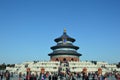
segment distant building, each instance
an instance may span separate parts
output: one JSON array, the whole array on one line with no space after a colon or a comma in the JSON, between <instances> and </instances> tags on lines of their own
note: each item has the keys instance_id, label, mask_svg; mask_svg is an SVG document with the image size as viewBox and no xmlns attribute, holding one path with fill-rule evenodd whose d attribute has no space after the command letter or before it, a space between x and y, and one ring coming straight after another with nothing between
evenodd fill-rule
<instances>
[{"instance_id":1,"label":"distant building","mask_svg":"<svg viewBox=\"0 0 120 80\"><path fill-rule=\"evenodd\" d=\"M75 46L71 43L75 42L75 39L68 36L66 32L66 31L65 29L62 36L55 39L54 41L58 43L57 44L56 46L52 46L51 49L54 51L52 53L48 54L50 57L52 62L53 61L79 61L79 56L81 56L81 54L76 51L80 48L77 46Z\"/></svg>"}]
</instances>

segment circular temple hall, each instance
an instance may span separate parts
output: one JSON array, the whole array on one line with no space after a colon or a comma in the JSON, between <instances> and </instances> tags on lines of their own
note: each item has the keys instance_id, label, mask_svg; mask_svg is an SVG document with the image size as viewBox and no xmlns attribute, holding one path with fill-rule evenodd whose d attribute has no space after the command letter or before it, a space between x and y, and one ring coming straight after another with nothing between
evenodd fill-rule
<instances>
[{"instance_id":1,"label":"circular temple hall","mask_svg":"<svg viewBox=\"0 0 120 80\"><path fill-rule=\"evenodd\" d=\"M63 61L61 62L65 61L63 62L68 61L80 61L79 58L81 55L81 54L76 51L80 48L77 46L73 45L73 44L75 41L75 39L67 35L67 33L65 29L64 30L63 34L59 37L53 40L58 44L56 45L51 47L51 49L54 51L52 53L48 54L50 57L50 61Z\"/></svg>"}]
</instances>

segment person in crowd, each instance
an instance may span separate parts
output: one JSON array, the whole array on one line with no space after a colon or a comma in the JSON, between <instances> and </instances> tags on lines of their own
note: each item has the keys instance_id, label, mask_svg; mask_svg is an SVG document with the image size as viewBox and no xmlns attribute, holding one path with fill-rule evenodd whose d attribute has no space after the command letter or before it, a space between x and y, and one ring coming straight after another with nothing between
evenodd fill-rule
<instances>
[{"instance_id":1,"label":"person in crowd","mask_svg":"<svg viewBox=\"0 0 120 80\"><path fill-rule=\"evenodd\" d=\"M26 80L31 80L31 74L32 73L28 72L27 71Z\"/></svg>"},{"instance_id":2,"label":"person in crowd","mask_svg":"<svg viewBox=\"0 0 120 80\"><path fill-rule=\"evenodd\" d=\"M6 70L5 75L6 80L10 80L10 74L8 70L7 72Z\"/></svg>"},{"instance_id":3,"label":"person in crowd","mask_svg":"<svg viewBox=\"0 0 120 80\"><path fill-rule=\"evenodd\" d=\"M37 76L34 74L32 74L30 80L37 80Z\"/></svg>"},{"instance_id":4,"label":"person in crowd","mask_svg":"<svg viewBox=\"0 0 120 80\"><path fill-rule=\"evenodd\" d=\"M0 79L3 80L3 77L4 73L2 71L0 74Z\"/></svg>"},{"instance_id":5,"label":"person in crowd","mask_svg":"<svg viewBox=\"0 0 120 80\"><path fill-rule=\"evenodd\" d=\"M44 73L40 73L39 78L38 80L45 80L46 77Z\"/></svg>"},{"instance_id":6,"label":"person in crowd","mask_svg":"<svg viewBox=\"0 0 120 80\"><path fill-rule=\"evenodd\" d=\"M19 80L22 80L22 73L20 71L19 76Z\"/></svg>"},{"instance_id":7,"label":"person in crowd","mask_svg":"<svg viewBox=\"0 0 120 80\"><path fill-rule=\"evenodd\" d=\"M58 78L57 74L55 74L52 76L52 80L57 80Z\"/></svg>"}]
</instances>

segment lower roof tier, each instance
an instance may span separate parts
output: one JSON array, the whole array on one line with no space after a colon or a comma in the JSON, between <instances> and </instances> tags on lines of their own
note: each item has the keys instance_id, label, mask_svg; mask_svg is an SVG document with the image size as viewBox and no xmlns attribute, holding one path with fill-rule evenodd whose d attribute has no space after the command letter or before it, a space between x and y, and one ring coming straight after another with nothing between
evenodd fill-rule
<instances>
[{"instance_id":1,"label":"lower roof tier","mask_svg":"<svg viewBox=\"0 0 120 80\"><path fill-rule=\"evenodd\" d=\"M62 55L74 55L79 56L83 55L75 51L68 51L60 50L58 51L53 51L52 53L48 54L49 56Z\"/></svg>"}]
</instances>

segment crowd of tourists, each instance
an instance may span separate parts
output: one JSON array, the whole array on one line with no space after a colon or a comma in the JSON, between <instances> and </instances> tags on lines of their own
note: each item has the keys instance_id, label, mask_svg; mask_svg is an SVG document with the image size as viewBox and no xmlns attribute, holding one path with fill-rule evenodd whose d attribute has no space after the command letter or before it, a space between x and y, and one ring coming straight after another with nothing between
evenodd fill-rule
<instances>
[{"instance_id":1,"label":"crowd of tourists","mask_svg":"<svg viewBox=\"0 0 120 80\"><path fill-rule=\"evenodd\" d=\"M67 74L63 73L54 73L56 72L52 73L48 72L42 73L38 73L40 74L28 72L25 74L19 73L19 74L15 76L17 76L17 80L120 80L120 74L118 72L106 73L103 75L99 75L96 73L87 73L87 74L80 72L82 73L74 73L76 72L72 73L65 73ZM15 73L11 73L8 71L4 72L0 72L0 80L13 80L12 78L14 74Z\"/></svg>"},{"instance_id":2,"label":"crowd of tourists","mask_svg":"<svg viewBox=\"0 0 120 80\"><path fill-rule=\"evenodd\" d=\"M11 72L11 75L9 71L5 71L7 72L0 72L0 80L5 80L3 79L8 80L10 80L10 76L11 78L13 74Z\"/></svg>"}]
</instances>

